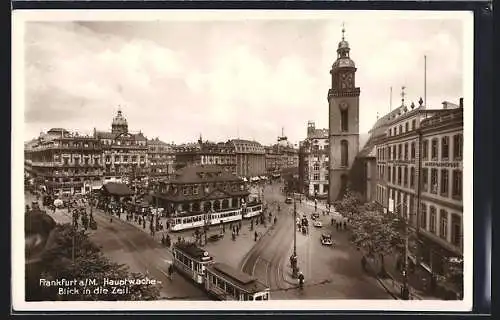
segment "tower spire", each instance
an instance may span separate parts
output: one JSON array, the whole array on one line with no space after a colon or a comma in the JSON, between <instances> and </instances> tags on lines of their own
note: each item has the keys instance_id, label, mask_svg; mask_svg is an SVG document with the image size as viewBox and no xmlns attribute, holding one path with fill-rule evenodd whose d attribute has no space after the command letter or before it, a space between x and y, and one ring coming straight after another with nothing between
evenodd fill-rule
<instances>
[{"instance_id":1,"label":"tower spire","mask_svg":"<svg viewBox=\"0 0 500 320\"><path fill-rule=\"evenodd\" d=\"M345 24L346 23L342 22L342 31L341 29L342 33L342 41L346 40L345 39Z\"/></svg>"}]
</instances>

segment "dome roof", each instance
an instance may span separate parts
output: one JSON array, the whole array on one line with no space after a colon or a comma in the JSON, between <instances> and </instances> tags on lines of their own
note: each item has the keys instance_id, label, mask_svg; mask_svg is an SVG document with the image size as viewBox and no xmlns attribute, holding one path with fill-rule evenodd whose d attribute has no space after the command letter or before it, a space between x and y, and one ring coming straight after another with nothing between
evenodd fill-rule
<instances>
[{"instance_id":1,"label":"dome roof","mask_svg":"<svg viewBox=\"0 0 500 320\"><path fill-rule=\"evenodd\" d=\"M121 110L119 110L116 117L113 118L113 120L112 125L114 126L127 125L127 121L122 114Z\"/></svg>"},{"instance_id":2,"label":"dome roof","mask_svg":"<svg viewBox=\"0 0 500 320\"><path fill-rule=\"evenodd\" d=\"M347 67L351 68L355 68L355 64L353 60L352 60L348 57L343 57L336 60L333 65L332 68L347 68Z\"/></svg>"},{"instance_id":3,"label":"dome roof","mask_svg":"<svg viewBox=\"0 0 500 320\"><path fill-rule=\"evenodd\" d=\"M340 41L338 45L338 49L349 49L349 43L347 41L343 40L341 41Z\"/></svg>"}]
</instances>

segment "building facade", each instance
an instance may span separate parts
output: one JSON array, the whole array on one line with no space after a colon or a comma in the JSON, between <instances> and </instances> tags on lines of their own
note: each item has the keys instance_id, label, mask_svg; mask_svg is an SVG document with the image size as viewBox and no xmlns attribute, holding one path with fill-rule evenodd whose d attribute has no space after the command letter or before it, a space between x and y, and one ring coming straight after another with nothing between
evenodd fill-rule
<instances>
[{"instance_id":1,"label":"building facade","mask_svg":"<svg viewBox=\"0 0 500 320\"><path fill-rule=\"evenodd\" d=\"M244 140L238 139L234 139L229 141L229 143L234 149L236 160L236 175L243 177L249 178L264 175L266 172L265 151L263 146L259 143L255 141Z\"/></svg>"},{"instance_id":2,"label":"building facade","mask_svg":"<svg viewBox=\"0 0 500 320\"><path fill-rule=\"evenodd\" d=\"M462 197L463 121L463 101L458 106L445 101L443 109L427 110L421 100L418 109L412 104L411 111L407 107L403 105L388 115L384 124L386 132L385 138L379 140L375 148L378 181L376 195L376 201L389 211L394 212L406 218L412 228L416 232L409 250L424 268L434 274L442 274L448 258L453 257L461 257L463 252Z\"/></svg>"},{"instance_id":3,"label":"building facade","mask_svg":"<svg viewBox=\"0 0 500 320\"><path fill-rule=\"evenodd\" d=\"M329 136L328 129L315 129L315 122L309 121L307 129L307 138L303 141L301 143L299 154L301 158L299 161L299 177L303 186L302 192L309 197L322 198L327 198L329 191Z\"/></svg>"},{"instance_id":4,"label":"building facade","mask_svg":"<svg viewBox=\"0 0 500 320\"><path fill-rule=\"evenodd\" d=\"M41 134L35 143L33 140L25 150L25 162L32 178L33 177L37 186L48 193L56 195L84 194L89 192L102 186L102 149L98 140L92 136L84 136L77 133L73 133L61 128L55 128L50 130L45 134Z\"/></svg>"},{"instance_id":5,"label":"building facade","mask_svg":"<svg viewBox=\"0 0 500 320\"><path fill-rule=\"evenodd\" d=\"M128 129L128 124L126 119L123 115L121 110L118 111L112 122L111 131L96 131L94 128L94 137L100 141L102 147L104 162L104 180L115 179L120 179L125 181L129 181L143 178L147 176L149 172L148 163L148 154L147 139L141 132L137 133L130 133Z\"/></svg>"},{"instance_id":6,"label":"building facade","mask_svg":"<svg viewBox=\"0 0 500 320\"><path fill-rule=\"evenodd\" d=\"M161 182L155 195L156 201L159 206L164 208L169 216L173 216L174 214L193 215L200 213L217 212L233 209L241 208L242 204L247 202L249 194L242 179L226 170L221 166L213 164L214 165L198 165L194 166L188 165L176 171L174 178L170 181Z\"/></svg>"},{"instance_id":7,"label":"building facade","mask_svg":"<svg viewBox=\"0 0 500 320\"><path fill-rule=\"evenodd\" d=\"M162 141L158 137L155 139L147 140L149 169L150 173L150 178L154 180L168 179L173 176L174 170L175 155L173 146Z\"/></svg>"},{"instance_id":8,"label":"building facade","mask_svg":"<svg viewBox=\"0 0 500 320\"><path fill-rule=\"evenodd\" d=\"M200 138L197 143L179 145L175 147L175 168L180 169L187 166L208 165L215 165L219 166L229 173L236 174L236 156L234 147L229 143L221 142L217 143L205 141L205 143L200 136Z\"/></svg>"},{"instance_id":9,"label":"building facade","mask_svg":"<svg viewBox=\"0 0 500 320\"><path fill-rule=\"evenodd\" d=\"M329 201L330 203L342 196L348 184L349 173L350 169L359 150L359 104L360 88L356 86L355 78L356 70L355 63L350 57L350 50L348 42L344 40L344 34L340 43L339 41L337 52L337 59L334 63L330 71L332 82L331 87L328 91L329 115L329 149L330 153L329 158L330 162L329 167Z\"/></svg>"},{"instance_id":10,"label":"building facade","mask_svg":"<svg viewBox=\"0 0 500 320\"><path fill-rule=\"evenodd\" d=\"M265 147L265 156L266 172L269 174L281 174L284 170L296 168L298 172L299 160L299 150L294 148L291 146L281 146L278 144L271 146Z\"/></svg>"}]
</instances>

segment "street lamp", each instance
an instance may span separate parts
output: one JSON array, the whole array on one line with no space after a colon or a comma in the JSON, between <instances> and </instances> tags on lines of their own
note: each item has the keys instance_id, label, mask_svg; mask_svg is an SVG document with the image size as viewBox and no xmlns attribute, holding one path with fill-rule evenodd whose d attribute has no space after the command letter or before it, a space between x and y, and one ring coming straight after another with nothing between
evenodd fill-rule
<instances>
[{"instance_id":1,"label":"street lamp","mask_svg":"<svg viewBox=\"0 0 500 320\"><path fill-rule=\"evenodd\" d=\"M291 258L292 275L293 279L298 277L298 268L297 261L298 263L297 254L297 243L296 245L297 237L297 224L296 226L297 214L296 196L294 193L293 198L293 205L294 203L293 212L293 229L292 227L293 233L293 254Z\"/></svg>"}]
</instances>

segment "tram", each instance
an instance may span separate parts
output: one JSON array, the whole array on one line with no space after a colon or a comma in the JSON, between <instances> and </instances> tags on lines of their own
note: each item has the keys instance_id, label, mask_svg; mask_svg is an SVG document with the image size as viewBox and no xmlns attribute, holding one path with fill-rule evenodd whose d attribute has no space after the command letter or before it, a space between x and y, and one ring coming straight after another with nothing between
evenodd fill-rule
<instances>
[{"instance_id":1,"label":"tram","mask_svg":"<svg viewBox=\"0 0 500 320\"><path fill-rule=\"evenodd\" d=\"M181 243L173 245L173 265L176 270L202 289L212 298L216 300L251 301L263 301L270 300L270 288L256 279L226 264L214 261L213 257L206 251L198 247L193 243Z\"/></svg>"},{"instance_id":2,"label":"tram","mask_svg":"<svg viewBox=\"0 0 500 320\"><path fill-rule=\"evenodd\" d=\"M251 301L259 301L270 300L270 288L249 275L231 267L223 263L215 262L208 266L205 281L205 289L210 296L218 300Z\"/></svg>"},{"instance_id":3,"label":"tram","mask_svg":"<svg viewBox=\"0 0 500 320\"><path fill-rule=\"evenodd\" d=\"M262 213L263 207L262 208L262 203L258 203L256 204L248 204L246 208L243 209L243 218L246 219L258 216Z\"/></svg>"},{"instance_id":4,"label":"tram","mask_svg":"<svg viewBox=\"0 0 500 320\"><path fill-rule=\"evenodd\" d=\"M213 261L213 259L208 252L191 243L178 243L174 245L172 250L173 254L173 264L174 268L198 285L203 285L206 271L207 265Z\"/></svg>"},{"instance_id":5,"label":"tram","mask_svg":"<svg viewBox=\"0 0 500 320\"><path fill-rule=\"evenodd\" d=\"M174 232L184 230L202 227L206 225L214 225L242 220L242 208L224 211L206 213L190 213L184 212L170 218L169 223L169 227L170 231Z\"/></svg>"}]
</instances>

